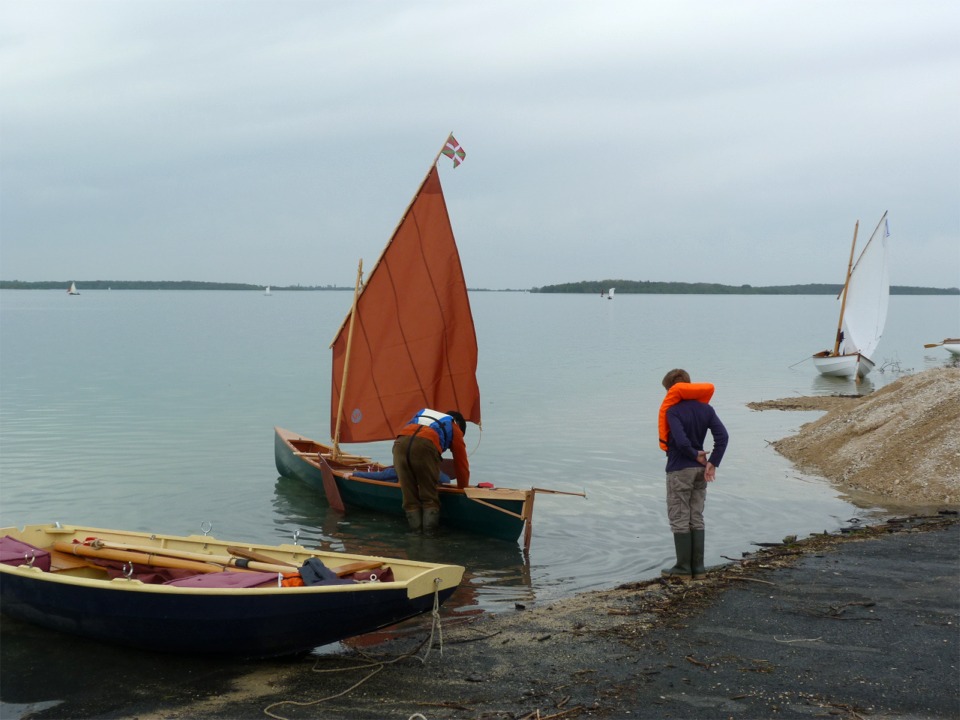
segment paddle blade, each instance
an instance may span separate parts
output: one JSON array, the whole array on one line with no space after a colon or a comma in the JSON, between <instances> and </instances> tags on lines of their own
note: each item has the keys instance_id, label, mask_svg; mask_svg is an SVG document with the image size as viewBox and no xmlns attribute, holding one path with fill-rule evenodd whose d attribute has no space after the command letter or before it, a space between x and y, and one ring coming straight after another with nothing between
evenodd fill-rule
<instances>
[{"instance_id":1,"label":"paddle blade","mask_svg":"<svg viewBox=\"0 0 960 720\"><path fill-rule=\"evenodd\" d=\"M321 473L324 492L329 505L336 511L341 513L345 513L346 509L338 488L335 477L324 461L321 466Z\"/></svg>"}]
</instances>

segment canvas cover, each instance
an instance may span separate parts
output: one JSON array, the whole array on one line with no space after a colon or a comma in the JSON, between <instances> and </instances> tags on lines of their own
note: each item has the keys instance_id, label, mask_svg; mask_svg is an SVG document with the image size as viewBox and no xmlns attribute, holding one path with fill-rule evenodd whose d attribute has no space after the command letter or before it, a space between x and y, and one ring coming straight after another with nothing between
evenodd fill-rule
<instances>
[{"instance_id":1,"label":"canvas cover","mask_svg":"<svg viewBox=\"0 0 960 720\"><path fill-rule=\"evenodd\" d=\"M45 571L49 571L51 566L51 557L49 552L7 535L0 539L0 563L13 566L30 565L37 567Z\"/></svg>"}]
</instances>

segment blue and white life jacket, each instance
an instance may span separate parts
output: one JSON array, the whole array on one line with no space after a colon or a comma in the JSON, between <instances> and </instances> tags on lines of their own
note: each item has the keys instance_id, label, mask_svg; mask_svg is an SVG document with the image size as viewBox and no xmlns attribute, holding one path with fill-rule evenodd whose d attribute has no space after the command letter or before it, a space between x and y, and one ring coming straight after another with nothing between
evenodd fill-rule
<instances>
[{"instance_id":1,"label":"blue and white life jacket","mask_svg":"<svg viewBox=\"0 0 960 720\"><path fill-rule=\"evenodd\" d=\"M449 450L452 444L454 420L452 416L430 409L424 408L415 415L410 422L410 424L416 424L430 428L435 431L441 443L442 451Z\"/></svg>"}]
</instances>

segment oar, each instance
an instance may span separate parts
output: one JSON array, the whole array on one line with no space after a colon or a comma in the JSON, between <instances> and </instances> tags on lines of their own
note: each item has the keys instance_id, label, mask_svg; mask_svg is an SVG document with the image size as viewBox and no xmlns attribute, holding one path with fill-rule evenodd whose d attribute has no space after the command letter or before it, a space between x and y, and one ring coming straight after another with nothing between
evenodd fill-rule
<instances>
[{"instance_id":1,"label":"oar","mask_svg":"<svg viewBox=\"0 0 960 720\"><path fill-rule=\"evenodd\" d=\"M105 548L99 549L85 545L60 541L56 541L53 546L55 550L85 557L98 558L161 567L185 569L200 573L221 572L224 568L207 563L159 555Z\"/></svg>"},{"instance_id":2,"label":"oar","mask_svg":"<svg viewBox=\"0 0 960 720\"><path fill-rule=\"evenodd\" d=\"M340 494L335 477L329 465L324 461L321 466L321 475L324 492L329 505L338 512L345 513L345 505Z\"/></svg>"},{"instance_id":3,"label":"oar","mask_svg":"<svg viewBox=\"0 0 960 720\"><path fill-rule=\"evenodd\" d=\"M932 348L941 346L945 343L941 342L940 343L936 343L924 344L923 348Z\"/></svg>"},{"instance_id":4,"label":"oar","mask_svg":"<svg viewBox=\"0 0 960 720\"><path fill-rule=\"evenodd\" d=\"M377 569L385 564L383 561L374 561L361 561L333 568L331 569L339 577L343 577L361 571Z\"/></svg>"},{"instance_id":5,"label":"oar","mask_svg":"<svg viewBox=\"0 0 960 720\"><path fill-rule=\"evenodd\" d=\"M231 546L226 549L232 555L250 560L261 562L271 563L288 566L292 568L297 568L294 564L290 563L250 550L234 546Z\"/></svg>"},{"instance_id":6,"label":"oar","mask_svg":"<svg viewBox=\"0 0 960 720\"><path fill-rule=\"evenodd\" d=\"M298 570L297 566L256 552L237 547L228 547L228 552L242 558L154 547L112 542L94 539L92 550L98 553L97 547L113 551L125 551L137 553L146 553L155 558L163 557L185 561L200 561L200 564L213 563L224 567L211 566L214 572L225 569L229 571L255 571L288 573ZM364 570L380 568L385 562L380 560L370 560L351 563L330 569L340 577ZM63 543L66 547L65 552L73 552L73 547L89 547ZM163 566L155 562L145 563Z\"/></svg>"},{"instance_id":7,"label":"oar","mask_svg":"<svg viewBox=\"0 0 960 720\"><path fill-rule=\"evenodd\" d=\"M171 549L106 541L94 539L92 549L102 548L113 551L122 551L138 553L145 553L155 558L161 557L186 561L198 561L202 563L214 563L222 567L211 566L215 572L224 570L235 571L291 572L291 566L273 561L268 563L251 561L226 555L216 555ZM159 564L154 562L149 564Z\"/></svg>"}]
</instances>

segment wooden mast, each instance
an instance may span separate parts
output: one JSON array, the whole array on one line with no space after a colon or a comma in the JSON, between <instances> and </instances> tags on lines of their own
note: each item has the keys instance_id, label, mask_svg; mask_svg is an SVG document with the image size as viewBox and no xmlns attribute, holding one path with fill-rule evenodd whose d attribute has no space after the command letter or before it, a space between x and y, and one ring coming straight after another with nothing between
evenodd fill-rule
<instances>
[{"instance_id":1,"label":"wooden mast","mask_svg":"<svg viewBox=\"0 0 960 720\"><path fill-rule=\"evenodd\" d=\"M354 325L357 309L358 300L361 288L363 271L361 258L359 262L353 301L351 308L346 350L338 406L336 427L333 442L333 458L340 459L339 441L345 391L348 377L349 363L353 334Z\"/></svg>"},{"instance_id":2,"label":"wooden mast","mask_svg":"<svg viewBox=\"0 0 960 720\"><path fill-rule=\"evenodd\" d=\"M858 219L855 226L846 276L842 291L842 296L841 307L834 347L832 355L836 357L839 353L839 349L842 333L842 326L847 296L847 291L850 278L852 271L855 248L859 223Z\"/></svg>"}]
</instances>

